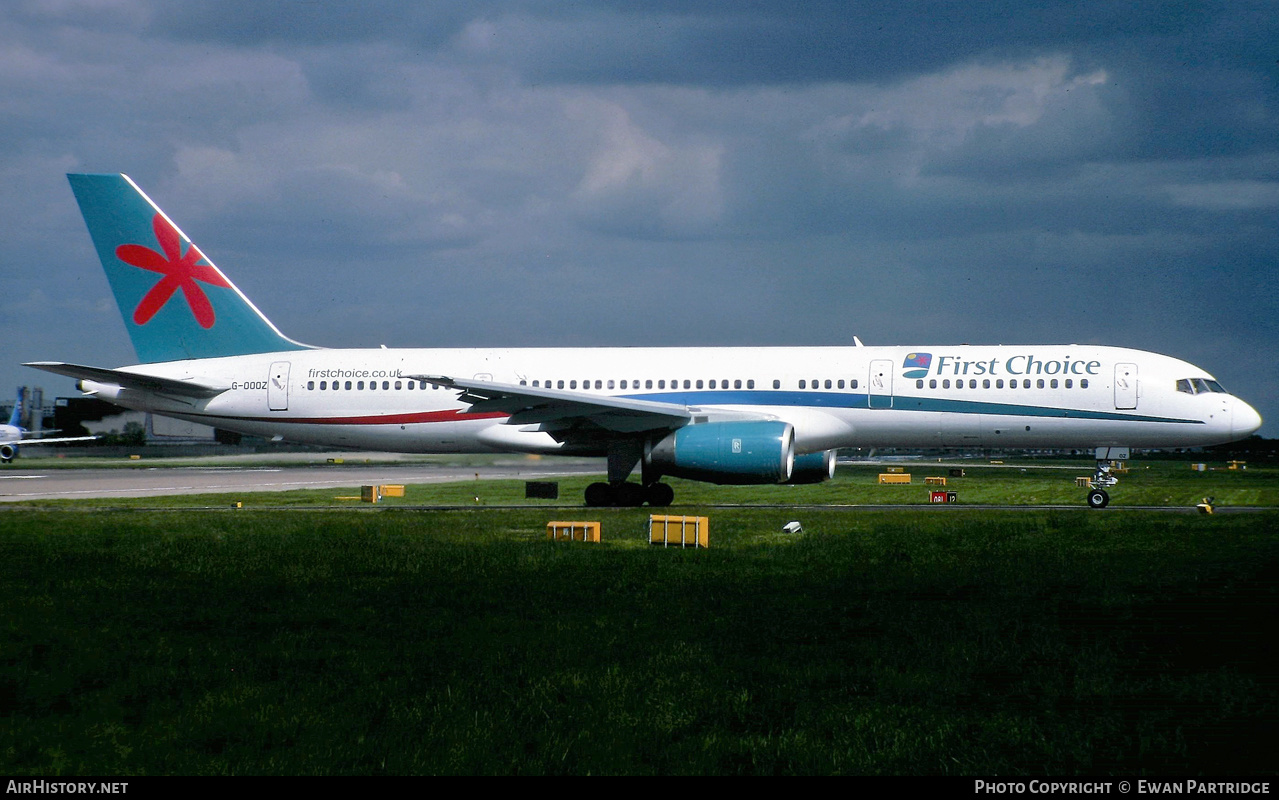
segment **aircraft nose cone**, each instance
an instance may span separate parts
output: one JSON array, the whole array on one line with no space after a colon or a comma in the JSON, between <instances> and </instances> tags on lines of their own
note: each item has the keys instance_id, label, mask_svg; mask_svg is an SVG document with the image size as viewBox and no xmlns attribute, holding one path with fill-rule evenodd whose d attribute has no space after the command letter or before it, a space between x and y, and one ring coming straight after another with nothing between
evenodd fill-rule
<instances>
[{"instance_id":1,"label":"aircraft nose cone","mask_svg":"<svg viewBox=\"0 0 1279 800\"><path fill-rule=\"evenodd\" d=\"M1257 411L1243 401L1237 401L1232 410L1232 434L1235 438L1240 439L1252 435L1262 426L1262 419Z\"/></svg>"}]
</instances>

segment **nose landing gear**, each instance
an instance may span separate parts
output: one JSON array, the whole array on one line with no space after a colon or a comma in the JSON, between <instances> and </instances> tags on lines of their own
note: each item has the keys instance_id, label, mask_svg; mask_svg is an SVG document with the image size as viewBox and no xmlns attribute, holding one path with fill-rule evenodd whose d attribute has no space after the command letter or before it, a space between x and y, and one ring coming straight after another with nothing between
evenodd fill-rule
<instances>
[{"instance_id":1,"label":"nose landing gear","mask_svg":"<svg viewBox=\"0 0 1279 800\"><path fill-rule=\"evenodd\" d=\"M1091 487L1087 496L1087 500L1089 507L1097 509L1104 508L1109 504L1110 498L1106 489L1112 487L1118 483L1118 478L1111 473L1112 461L1098 459L1096 463L1096 470L1091 480Z\"/></svg>"}]
</instances>

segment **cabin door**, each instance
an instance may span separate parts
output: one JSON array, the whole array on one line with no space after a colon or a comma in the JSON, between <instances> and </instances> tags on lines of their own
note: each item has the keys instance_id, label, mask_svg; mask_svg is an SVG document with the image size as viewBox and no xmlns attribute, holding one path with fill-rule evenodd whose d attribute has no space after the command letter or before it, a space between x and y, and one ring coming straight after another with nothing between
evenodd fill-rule
<instances>
[{"instance_id":1,"label":"cabin door","mask_svg":"<svg viewBox=\"0 0 1279 800\"><path fill-rule=\"evenodd\" d=\"M873 360L870 365L868 385L869 408L892 408L893 360Z\"/></svg>"},{"instance_id":2,"label":"cabin door","mask_svg":"<svg viewBox=\"0 0 1279 800\"><path fill-rule=\"evenodd\" d=\"M267 390L268 396L268 408L272 411L288 411L288 393L290 362L276 362L271 365L268 380Z\"/></svg>"},{"instance_id":3,"label":"cabin door","mask_svg":"<svg viewBox=\"0 0 1279 800\"><path fill-rule=\"evenodd\" d=\"M1114 384L1115 404L1115 409L1136 409L1138 404L1138 368L1136 364L1128 363L1120 363L1115 365L1115 380Z\"/></svg>"}]
</instances>

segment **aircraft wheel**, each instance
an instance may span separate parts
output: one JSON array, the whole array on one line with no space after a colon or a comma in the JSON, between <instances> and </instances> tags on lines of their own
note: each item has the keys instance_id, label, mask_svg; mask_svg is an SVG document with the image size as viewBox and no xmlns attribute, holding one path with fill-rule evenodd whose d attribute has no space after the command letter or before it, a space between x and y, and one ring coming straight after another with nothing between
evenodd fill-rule
<instances>
[{"instance_id":1,"label":"aircraft wheel","mask_svg":"<svg viewBox=\"0 0 1279 800\"><path fill-rule=\"evenodd\" d=\"M614 493L611 484L600 482L589 484L585 491L585 504L589 507L603 507L613 505Z\"/></svg>"},{"instance_id":2,"label":"aircraft wheel","mask_svg":"<svg viewBox=\"0 0 1279 800\"><path fill-rule=\"evenodd\" d=\"M1088 493L1087 499L1088 505L1092 508L1100 509L1106 507L1110 500L1107 492L1101 489L1094 489Z\"/></svg>"},{"instance_id":3,"label":"aircraft wheel","mask_svg":"<svg viewBox=\"0 0 1279 800\"><path fill-rule=\"evenodd\" d=\"M661 483L655 483L645 488L648 504L653 507L666 507L670 506L674 498L674 491L669 485Z\"/></svg>"},{"instance_id":4,"label":"aircraft wheel","mask_svg":"<svg viewBox=\"0 0 1279 800\"><path fill-rule=\"evenodd\" d=\"M614 505L621 507L638 507L642 505L645 499L645 495L644 488L638 484L628 482L612 487L614 495Z\"/></svg>"}]
</instances>

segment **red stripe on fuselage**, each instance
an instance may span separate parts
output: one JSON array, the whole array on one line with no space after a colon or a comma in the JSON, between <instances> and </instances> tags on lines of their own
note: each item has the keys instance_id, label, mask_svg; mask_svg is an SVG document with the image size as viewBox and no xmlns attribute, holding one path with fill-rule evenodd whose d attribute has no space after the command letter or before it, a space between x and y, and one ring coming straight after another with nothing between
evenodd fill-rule
<instances>
[{"instance_id":1,"label":"red stripe on fuselage","mask_svg":"<svg viewBox=\"0 0 1279 800\"><path fill-rule=\"evenodd\" d=\"M449 411L419 412L399 414L337 417L292 417L286 416L246 417L222 415L190 415L210 418L254 422L335 425L373 425L410 424L506 418L508 414L496 412L477 414L468 414L462 411L450 410Z\"/></svg>"}]
</instances>

